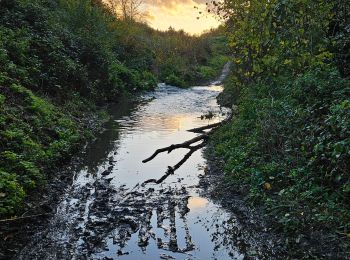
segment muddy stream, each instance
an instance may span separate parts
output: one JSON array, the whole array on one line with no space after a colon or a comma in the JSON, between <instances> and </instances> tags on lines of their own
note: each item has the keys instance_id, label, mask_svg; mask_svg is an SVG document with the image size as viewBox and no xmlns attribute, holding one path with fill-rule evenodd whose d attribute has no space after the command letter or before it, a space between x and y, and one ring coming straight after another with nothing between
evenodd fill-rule
<instances>
[{"instance_id":1,"label":"muddy stream","mask_svg":"<svg viewBox=\"0 0 350 260\"><path fill-rule=\"evenodd\" d=\"M165 174L168 166L175 165L189 151L185 149L178 149L168 154L164 152L146 164L141 161L150 156L156 149L185 141L197 135L186 130L222 120L228 112L217 105L216 97L222 89L220 80L207 86L197 86L186 89L182 89L162 84L153 92L147 93L131 101L127 101L110 108L111 120L107 123L105 131L85 149L81 168L75 172L73 184L68 188L47 228L35 236L30 244L23 249L17 259L177 259L243 259L245 254L238 245L232 242L226 231L237 226L235 216L204 196L205 192L199 182L207 172L207 166L201 150L197 151L173 174L160 184L149 183L142 186L143 181L153 178L158 179ZM210 111L215 115L210 120L202 117Z\"/></svg>"}]
</instances>

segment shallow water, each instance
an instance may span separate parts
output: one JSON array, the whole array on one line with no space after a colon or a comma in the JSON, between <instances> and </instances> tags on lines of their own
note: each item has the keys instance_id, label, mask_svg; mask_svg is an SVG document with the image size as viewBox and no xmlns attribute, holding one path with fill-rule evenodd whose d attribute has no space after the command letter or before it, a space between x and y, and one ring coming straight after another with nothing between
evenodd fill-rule
<instances>
[{"instance_id":1,"label":"shallow water","mask_svg":"<svg viewBox=\"0 0 350 260\"><path fill-rule=\"evenodd\" d=\"M216 102L216 97L223 88L216 83L212 85L182 89L162 84L154 91L137 98L131 102L126 101L110 108L112 118L99 138L87 147L80 169L75 174L73 185L68 189L47 229L42 231L22 252L19 258L26 259L203 259L243 259L244 255L237 247L230 243L225 231L235 225L235 217L207 198L200 196L204 193L199 183L200 179L207 173L206 163L201 150L196 151L174 174L169 176L163 183L141 185L145 181L152 178L157 179L164 175L168 167L176 164L189 151L185 149L175 150L169 154L163 152L147 164L141 161L150 156L156 149L185 141L197 135L186 130L222 120L227 112L221 109ZM211 110L215 116L209 120L200 117Z\"/></svg>"}]
</instances>

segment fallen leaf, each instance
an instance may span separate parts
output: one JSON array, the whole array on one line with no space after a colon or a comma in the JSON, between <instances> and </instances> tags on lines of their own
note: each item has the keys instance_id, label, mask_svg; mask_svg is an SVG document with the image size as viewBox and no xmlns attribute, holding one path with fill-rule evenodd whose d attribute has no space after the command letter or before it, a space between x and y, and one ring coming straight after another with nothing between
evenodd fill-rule
<instances>
[{"instance_id":1,"label":"fallen leaf","mask_svg":"<svg viewBox=\"0 0 350 260\"><path fill-rule=\"evenodd\" d=\"M270 183L266 182L265 182L263 186L265 190L271 190L272 187Z\"/></svg>"}]
</instances>

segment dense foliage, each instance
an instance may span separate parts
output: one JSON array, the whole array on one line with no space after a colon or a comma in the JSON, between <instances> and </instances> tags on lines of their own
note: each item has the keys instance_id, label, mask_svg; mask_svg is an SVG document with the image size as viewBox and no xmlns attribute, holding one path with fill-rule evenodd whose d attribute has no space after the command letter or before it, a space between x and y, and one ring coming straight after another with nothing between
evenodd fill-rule
<instances>
[{"instance_id":1,"label":"dense foliage","mask_svg":"<svg viewBox=\"0 0 350 260\"><path fill-rule=\"evenodd\" d=\"M108 101L116 101L122 95L136 91L152 89L159 80L180 86L197 83L216 76L225 61L222 50L224 40L213 31L202 37L192 37L183 32L170 29L166 32L158 32L143 24L129 19L120 21L110 9L98 0L62 0L58 1L42 0L1 0L0 5L0 216L18 214L27 195L42 187L48 177L48 169L72 155L82 141L91 135L91 129L95 127L96 104L102 104Z\"/></svg>"},{"instance_id":2,"label":"dense foliage","mask_svg":"<svg viewBox=\"0 0 350 260\"><path fill-rule=\"evenodd\" d=\"M228 0L220 4L214 3L214 7L218 14L227 19L227 35L233 58L232 75L227 79L225 91L221 97L222 102L238 105L238 114L234 120L217 134L214 139L217 153L224 158L227 181L232 182L232 190L241 190L252 202L259 203L263 202L276 227L282 229L287 233L286 245L295 246L293 253L298 253L341 258L349 254L350 220L350 86L348 63L349 59L349 4L344 1L302 0L255 0L251 1L239 0ZM316 252L305 252L302 245L316 244Z\"/></svg>"},{"instance_id":3,"label":"dense foliage","mask_svg":"<svg viewBox=\"0 0 350 260\"><path fill-rule=\"evenodd\" d=\"M218 31L209 32L198 37L191 37L182 31L177 32L170 28L167 32L157 33L155 40L156 48L155 72L158 74L161 80L169 84L179 86L186 86L200 83L204 83L217 77L221 71L223 66L227 61L226 49L225 47L226 41L225 37L221 36Z\"/></svg>"},{"instance_id":4,"label":"dense foliage","mask_svg":"<svg viewBox=\"0 0 350 260\"><path fill-rule=\"evenodd\" d=\"M39 188L45 184L47 175L44 175L44 171L68 157L77 148L77 144L85 137L91 133L76 122L73 112L67 116L62 110L55 106L48 100L34 95L33 92L20 85L13 84L8 87L0 87L1 94L0 135L0 188L1 192L0 201L0 215L7 214L13 214L24 198L27 192L32 192L35 188ZM67 103L64 109L70 109L74 108ZM75 116L79 116L77 110Z\"/></svg>"}]
</instances>

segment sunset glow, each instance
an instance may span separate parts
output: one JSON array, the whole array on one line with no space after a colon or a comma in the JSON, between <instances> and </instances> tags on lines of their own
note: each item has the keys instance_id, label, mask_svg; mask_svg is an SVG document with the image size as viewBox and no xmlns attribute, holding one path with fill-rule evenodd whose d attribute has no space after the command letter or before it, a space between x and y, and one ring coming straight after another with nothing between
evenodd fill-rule
<instances>
[{"instance_id":1,"label":"sunset glow","mask_svg":"<svg viewBox=\"0 0 350 260\"><path fill-rule=\"evenodd\" d=\"M185 31L191 34L199 34L206 30L217 27L220 23L215 17L206 14L205 8L206 6L204 1L184 0L147 0L145 8L149 14L147 21L151 27L161 30L167 30L170 26L177 30L183 29Z\"/></svg>"}]
</instances>

